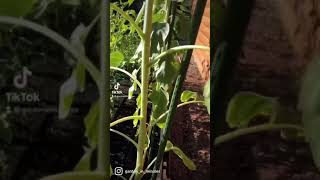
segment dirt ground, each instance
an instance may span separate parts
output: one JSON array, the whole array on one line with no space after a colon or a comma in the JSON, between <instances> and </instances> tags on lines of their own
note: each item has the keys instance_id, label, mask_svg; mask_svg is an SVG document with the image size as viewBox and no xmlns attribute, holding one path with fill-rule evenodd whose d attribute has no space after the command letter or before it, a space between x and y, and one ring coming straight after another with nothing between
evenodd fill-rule
<instances>
[{"instance_id":1,"label":"dirt ground","mask_svg":"<svg viewBox=\"0 0 320 180\"><path fill-rule=\"evenodd\" d=\"M257 0L247 32L242 51L242 56L236 72L234 87L237 91L253 91L264 95L278 98L280 102L293 108L296 107L300 81L305 63L302 59L298 58L289 40L288 35L284 29L280 16L277 12L275 0L268 1L262 0ZM244 136L238 139L215 148L214 178L226 180L316 180L320 179L320 174L314 165L308 145L304 142L292 141L286 141L280 138L279 133L264 133L252 135ZM308 0L300 3L312 1Z\"/></svg>"}]
</instances>

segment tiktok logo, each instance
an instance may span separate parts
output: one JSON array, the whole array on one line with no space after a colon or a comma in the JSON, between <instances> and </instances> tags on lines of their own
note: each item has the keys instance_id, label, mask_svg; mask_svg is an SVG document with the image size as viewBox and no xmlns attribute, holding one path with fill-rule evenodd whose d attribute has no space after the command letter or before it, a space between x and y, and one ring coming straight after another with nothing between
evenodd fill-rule
<instances>
[{"instance_id":1,"label":"tiktok logo","mask_svg":"<svg viewBox=\"0 0 320 180\"><path fill-rule=\"evenodd\" d=\"M114 87L115 90L118 90L120 86L120 84L118 82Z\"/></svg>"},{"instance_id":2,"label":"tiktok logo","mask_svg":"<svg viewBox=\"0 0 320 180\"><path fill-rule=\"evenodd\" d=\"M13 82L14 86L19 89L22 89L26 87L28 83L28 76L31 76L32 74L32 73L27 67L23 67L22 72L21 72L17 75L14 77Z\"/></svg>"}]
</instances>

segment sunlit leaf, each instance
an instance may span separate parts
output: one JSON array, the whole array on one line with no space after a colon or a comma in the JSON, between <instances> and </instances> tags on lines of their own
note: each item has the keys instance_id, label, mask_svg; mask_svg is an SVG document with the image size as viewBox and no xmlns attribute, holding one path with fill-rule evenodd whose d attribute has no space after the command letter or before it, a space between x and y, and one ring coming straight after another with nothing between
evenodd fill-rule
<instances>
[{"instance_id":1,"label":"sunlit leaf","mask_svg":"<svg viewBox=\"0 0 320 180\"><path fill-rule=\"evenodd\" d=\"M273 98L262 96L252 92L241 92L237 94L230 100L227 111L227 115L226 119L228 123L231 128L238 128L247 127L252 120L254 120L255 117L260 116L267 116L271 117L275 112L276 100Z\"/></svg>"},{"instance_id":2,"label":"sunlit leaf","mask_svg":"<svg viewBox=\"0 0 320 180\"><path fill-rule=\"evenodd\" d=\"M137 108L134 114L132 115L135 116L139 116L140 115L141 103L141 94L139 94L136 100L136 104ZM136 127L137 126L140 119L139 118L135 118L134 117L133 122L134 127Z\"/></svg>"},{"instance_id":3,"label":"sunlit leaf","mask_svg":"<svg viewBox=\"0 0 320 180\"><path fill-rule=\"evenodd\" d=\"M207 108L209 115L210 113L210 79L209 79L206 84L205 84L203 93L205 104L205 105Z\"/></svg>"},{"instance_id":4,"label":"sunlit leaf","mask_svg":"<svg viewBox=\"0 0 320 180\"><path fill-rule=\"evenodd\" d=\"M120 66L124 59L124 56L121 52L117 51L116 52L112 52L110 55L111 63L110 61L111 65L111 66L116 67Z\"/></svg>"},{"instance_id":5,"label":"sunlit leaf","mask_svg":"<svg viewBox=\"0 0 320 180\"><path fill-rule=\"evenodd\" d=\"M134 127L136 127L138 125L139 119L140 118L135 118L134 117L133 122ZM139 109L138 107L133 115L134 116L139 116L140 111L140 107Z\"/></svg>"},{"instance_id":6,"label":"sunlit leaf","mask_svg":"<svg viewBox=\"0 0 320 180\"><path fill-rule=\"evenodd\" d=\"M133 81L133 85L129 88L128 93L128 99L132 99L133 95L133 94L137 89L137 85L136 81ZM136 69L132 72L132 76L135 78L137 78L137 76L138 70Z\"/></svg>"},{"instance_id":7,"label":"sunlit leaf","mask_svg":"<svg viewBox=\"0 0 320 180\"><path fill-rule=\"evenodd\" d=\"M183 91L180 98L181 102L186 102L194 100L196 100L198 96L196 92L191 92L193 91L185 90L187 91Z\"/></svg>"},{"instance_id":8,"label":"sunlit leaf","mask_svg":"<svg viewBox=\"0 0 320 180\"><path fill-rule=\"evenodd\" d=\"M184 164L189 170L194 171L197 169L197 168L193 161L188 157L187 156L181 149L173 145L173 143L169 141L167 141L167 146L166 144L165 152L173 151L183 162Z\"/></svg>"},{"instance_id":9,"label":"sunlit leaf","mask_svg":"<svg viewBox=\"0 0 320 180\"><path fill-rule=\"evenodd\" d=\"M166 20L166 11L158 11L157 13L153 15L152 20L153 23L158 23L167 21Z\"/></svg>"},{"instance_id":10,"label":"sunlit leaf","mask_svg":"<svg viewBox=\"0 0 320 180\"><path fill-rule=\"evenodd\" d=\"M131 5L132 5L135 0L128 0L129 7Z\"/></svg>"}]
</instances>

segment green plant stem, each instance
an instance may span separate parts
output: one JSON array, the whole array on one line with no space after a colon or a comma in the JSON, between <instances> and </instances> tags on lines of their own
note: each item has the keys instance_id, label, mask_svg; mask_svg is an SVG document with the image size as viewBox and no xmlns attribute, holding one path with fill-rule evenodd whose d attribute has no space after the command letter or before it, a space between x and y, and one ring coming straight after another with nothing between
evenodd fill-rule
<instances>
[{"instance_id":1,"label":"green plant stem","mask_svg":"<svg viewBox=\"0 0 320 180\"><path fill-rule=\"evenodd\" d=\"M125 117L117 120L111 123L110 122L110 127L112 127L124 122L131 120L137 119L141 119L144 117L138 116L127 116L129 117Z\"/></svg>"},{"instance_id":2,"label":"green plant stem","mask_svg":"<svg viewBox=\"0 0 320 180\"><path fill-rule=\"evenodd\" d=\"M261 124L263 125L259 125L251 127L240 129L234 131L220 136L215 139L214 144L215 145L219 145L226 142L230 141L244 135L246 135L260 132L267 131L273 131L287 129L301 131L303 132L305 130L301 127L296 125L288 124Z\"/></svg>"},{"instance_id":3,"label":"green plant stem","mask_svg":"<svg viewBox=\"0 0 320 180\"><path fill-rule=\"evenodd\" d=\"M115 133L123 137L133 144L136 148L138 148L138 144L132 139L128 136L121 132L113 129L110 129L110 131Z\"/></svg>"},{"instance_id":4,"label":"green plant stem","mask_svg":"<svg viewBox=\"0 0 320 180\"><path fill-rule=\"evenodd\" d=\"M178 105L177 108L178 108L191 104L201 104L199 103L203 104L206 102L202 101L188 101L190 102L185 102ZM151 123L151 126L154 126L155 125L163 118L169 113L169 110L159 116L155 121Z\"/></svg>"},{"instance_id":5,"label":"green plant stem","mask_svg":"<svg viewBox=\"0 0 320 180\"><path fill-rule=\"evenodd\" d=\"M110 169L110 120L111 122L110 114L111 116L110 109L110 50L110 0L102 0L101 5L101 16L100 20L101 20L100 24L101 28L101 50L100 61L101 77L101 81L99 84L100 98L99 103L100 101L100 110L99 123L98 128L99 126L98 145L98 160L97 165L98 171L103 172L101 173L106 173L106 177L110 177L111 174Z\"/></svg>"},{"instance_id":6,"label":"green plant stem","mask_svg":"<svg viewBox=\"0 0 320 180\"><path fill-rule=\"evenodd\" d=\"M127 121L137 119L141 119L144 117L140 116L127 116L129 117L125 117L117 120L111 123L110 122L110 127L112 127ZM177 106L178 108L191 104L199 104L199 103L203 104L206 102L202 101L191 101L183 103L182 103ZM166 115L167 115L169 111L166 111L166 112L160 115L159 118L154 121L155 122L150 125L153 126L159 122L161 118L162 118Z\"/></svg>"},{"instance_id":7,"label":"green plant stem","mask_svg":"<svg viewBox=\"0 0 320 180\"><path fill-rule=\"evenodd\" d=\"M83 53L79 53L79 51L70 44L69 41L54 31L48 28L33 22L19 18L3 16L0 16L0 23L21 26L30 29L43 35L47 37L55 42L61 46L68 52L77 60L83 64L97 84L100 82L100 72Z\"/></svg>"},{"instance_id":8,"label":"green plant stem","mask_svg":"<svg viewBox=\"0 0 320 180\"><path fill-rule=\"evenodd\" d=\"M146 169L145 172L149 170L150 168L151 170L152 165L156 162L156 158L154 158L149 164Z\"/></svg>"},{"instance_id":9,"label":"green plant stem","mask_svg":"<svg viewBox=\"0 0 320 180\"><path fill-rule=\"evenodd\" d=\"M123 73L130 77L133 81L135 81L140 88L142 88L142 86L139 80L133 76L131 75L133 74L131 74L127 71L120 68L110 66L112 67L109 67L113 70L115 70Z\"/></svg>"},{"instance_id":10,"label":"green plant stem","mask_svg":"<svg viewBox=\"0 0 320 180\"><path fill-rule=\"evenodd\" d=\"M143 174L144 160L143 162L144 151L147 140L147 130L146 126L147 118L148 93L149 78L150 72L150 67L149 67L151 52L151 41L152 25L153 5L154 1L152 0L146 0L145 18L144 23L144 32L145 36L142 40L143 47L142 60L142 79L141 102L141 114L142 118L139 124L139 129L138 131L139 133L137 154L136 169L137 172L135 176L135 180L140 180Z\"/></svg>"},{"instance_id":11,"label":"green plant stem","mask_svg":"<svg viewBox=\"0 0 320 180\"><path fill-rule=\"evenodd\" d=\"M145 37L144 33L137 23L136 23L134 19L132 18L127 14L120 8L114 4L113 5L112 3L111 8L117 12L131 24L134 28L138 34L143 40Z\"/></svg>"},{"instance_id":12,"label":"green plant stem","mask_svg":"<svg viewBox=\"0 0 320 180\"><path fill-rule=\"evenodd\" d=\"M175 53L187 50L195 49L199 49L207 51L210 51L210 47L199 45L184 45L182 46L174 47L167 50L163 52L157 56L152 60L150 64L151 66L158 62L158 61L164 57L173 53Z\"/></svg>"},{"instance_id":13,"label":"green plant stem","mask_svg":"<svg viewBox=\"0 0 320 180\"><path fill-rule=\"evenodd\" d=\"M179 99L186 76L187 72L193 52L192 48L191 50L188 50L181 64L180 72L177 78L175 86L169 107L169 110L168 115L166 119L166 123L163 132L162 138L161 138L158 152L156 161L153 169L155 170L159 170L163 157L165 150L166 145L169 137L170 136L173 123L173 120L176 112ZM190 34L190 44L195 44L199 29L204 11L207 1L208 0L204 0L200 1L197 1L194 16L192 20L192 28ZM157 176L157 174L153 174L151 179L156 180Z\"/></svg>"}]
</instances>

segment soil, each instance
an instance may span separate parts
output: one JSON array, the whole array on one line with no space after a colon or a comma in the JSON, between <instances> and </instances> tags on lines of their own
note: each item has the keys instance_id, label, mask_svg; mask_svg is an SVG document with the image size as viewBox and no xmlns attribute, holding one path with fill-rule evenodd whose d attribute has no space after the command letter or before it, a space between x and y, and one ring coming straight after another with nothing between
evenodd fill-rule
<instances>
[{"instance_id":1,"label":"soil","mask_svg":"<svg viewBox=\"0 0 320 180\"><path fill-rule=\"evenodd\" d=\"M304 45L302 42L291 46L291 37L283 27L281 19L281 13L275 13L277 2L275 1L256 0L256 4L253 13L247 32L243 47L243 55L240 59L240 63L235 73L234 86L235 91L253 91L264 95L278 98L281 103L292 108L296 108L297 100L297 95L299 91L299 84L302 72L306 63L306 59L300 59L305 55L295 56L301 52L295 53L295 46ZM244 136L240 138L224 144L215 147L214 151L215 161L214 166L214 179L233 180L320 180L320 175L319 171L315 166L312 159L309 147L306 143L298 141L287 141L282 139L278 133L264 133ZM301 19L305 16L299 15L295 20L301 20L300 31L294 31L311 37L309 33L303 30L304 27L308 30L309 26L303 26L306 22ZM296 7L299 11L303 11L303 4L315 1L284 1L289 3L302 4ZM291 22L290 16L285 16L285 21ZM307 44L309 39L301 40Z\"/></svg>"}]
</instances>

